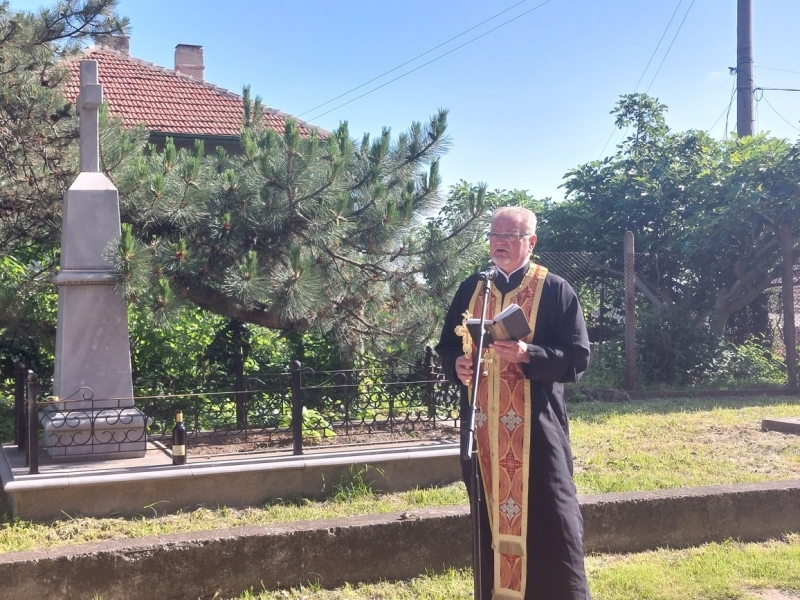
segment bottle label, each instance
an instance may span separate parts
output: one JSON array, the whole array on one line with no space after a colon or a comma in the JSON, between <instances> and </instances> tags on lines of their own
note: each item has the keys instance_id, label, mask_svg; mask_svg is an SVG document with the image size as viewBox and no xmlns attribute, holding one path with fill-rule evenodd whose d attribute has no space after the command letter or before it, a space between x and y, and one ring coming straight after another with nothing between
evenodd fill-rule
<instances>
[{"instance_id":1,"label":"bottle label","mask_svg":"<svg viewBox=\"0 0 800 600\"><path fill-rule=\"evenodd\" d=\"M172 452L173 456L185 456L186 452L186 446L184 445L173 445L172 448Z\"/></svg>"}]
</instances>

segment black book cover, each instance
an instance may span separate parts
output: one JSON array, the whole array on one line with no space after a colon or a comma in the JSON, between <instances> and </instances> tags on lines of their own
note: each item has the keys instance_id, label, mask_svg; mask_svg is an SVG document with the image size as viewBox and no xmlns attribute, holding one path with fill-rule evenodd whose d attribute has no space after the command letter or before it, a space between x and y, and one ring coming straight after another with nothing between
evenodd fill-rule
<instances>
[{"instance_id":1,"label":"black book cover","mask_svg":"<svg viewBox=\"0 0 800 600\"><path fill-rule=\"evenodd\" d=\"M521 308L515 304L511 304L494 318L484 323L484 348L495 341L504 340L521 340L531 333L529 324ZM472 337L474 346L478 346L480 335L480 319L468 319L466 325Z\"/></svg>"}]
</instances>

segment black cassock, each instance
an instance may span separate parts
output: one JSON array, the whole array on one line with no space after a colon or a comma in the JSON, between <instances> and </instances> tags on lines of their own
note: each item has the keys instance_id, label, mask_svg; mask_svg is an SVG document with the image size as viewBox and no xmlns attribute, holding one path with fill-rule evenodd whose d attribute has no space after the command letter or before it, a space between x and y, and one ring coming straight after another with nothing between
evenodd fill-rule
<instances>
[{"instance_id":1,"label":"black cassock","mask_svg":"<svg viewBox=\"0 0 800 600\"><path fill-rule=\"evenodd\" d=\"M577 381L589 364L589 343L585 323L576 294L563 278L547 273L537 314L533 342L528 346L530 363L521 367L529 382L532 405L528 517L526 600L588 600L589 594L584 568L582 534L583 525L572 477L573 465L562 383ZM453 331L461 322L478 283L478 275L473 275L461 284L449 309L436 350L442 360L447 378L451 381L459 381L455 374L455 359L463 354L461 338ZM482 564L482 600L489 600L492 596L493 577L491 535L484 502L481 516ZM501 272L492 284L504 297L519 286L530 265L526 264L507 280ZM467 390L462 386L461 415L467 415ZM471 471L470 463L462 461L463 480L468 483Z\"/></svg>"}]
</instances>

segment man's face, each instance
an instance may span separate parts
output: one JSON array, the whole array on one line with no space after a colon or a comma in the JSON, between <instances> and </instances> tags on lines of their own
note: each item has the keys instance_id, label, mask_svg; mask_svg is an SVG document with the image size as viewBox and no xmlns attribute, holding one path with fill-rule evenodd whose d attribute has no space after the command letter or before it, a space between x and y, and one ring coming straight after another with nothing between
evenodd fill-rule
<instances>
[{"instance_id":1,"label":"man's face","mask_svg":"<svg viewBox=\"0 0 800 600\"><path fill-rule=\"evenodd\" d=\"M534 247L537 239L536 235L528 235L521 237L509 236L509 239L503 239L503 235L497 236L492 234L530 234L523 222L515 217L507 215L500 215L493 220L490 227L490 256L497 267L509 274L523 265L529 258L530 254Z\"/></svg>"}]
</instances>

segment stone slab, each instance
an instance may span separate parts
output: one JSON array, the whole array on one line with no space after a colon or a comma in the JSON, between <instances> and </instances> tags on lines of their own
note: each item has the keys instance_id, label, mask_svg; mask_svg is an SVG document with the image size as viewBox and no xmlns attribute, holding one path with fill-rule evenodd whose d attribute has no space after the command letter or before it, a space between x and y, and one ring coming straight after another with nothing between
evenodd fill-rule
<instances>
[{"instance_id":1,"label":"stone slab","mask_svg":"<svg viewBox=\"0 0 800 600\"><path fill-rule=\"evenodd\" d=\"M774 431L792 434L800 434L800 418L771 418L762 420L762 431Z\"/></svg>"}]
</instances>

